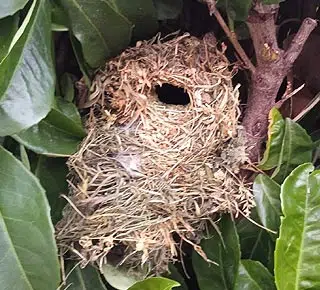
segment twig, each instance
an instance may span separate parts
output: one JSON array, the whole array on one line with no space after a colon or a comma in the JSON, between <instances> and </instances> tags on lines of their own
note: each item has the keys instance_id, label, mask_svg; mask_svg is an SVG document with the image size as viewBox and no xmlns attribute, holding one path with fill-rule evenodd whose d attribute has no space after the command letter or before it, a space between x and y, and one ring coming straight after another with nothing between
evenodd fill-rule
<instances>
[{"instance_id":1,"label":"twig","mask_svg":"<svg viewBox=\"0 0 320 290\"><path fill-rule=\"evenodd\" d=\"M320 93L316 95L316 96L303 111L302 111L292 120L297 121L301 119L301 118L317 105L320 101Z\"/></svg>"},{"instance_id":2,"label":"twig","mask_svg":"<svg viewBox=\"0 0 320 290\"><path fill-rule=\"evenodd\" d=\"M255 72L255 68L251 61L243 49L238 41L236 36L234 32L230 31L230 30L220 13L216 8L216 1L214 0L205 0L206 3L209 9L210 15L214 15L222 28L226 34L232 44L239 55L241 59L247 68L253 73Z\"/></svg>"},{"instance_id":3,"label":"twig","mask_svg":"<svg viewBox=\"0 0 320 290\"><path fill-rule=\"evenodd\" d=\"M280 108L287 100L291 98L301 90L305 87L305 84L302 85L293 91L275 104L276 109L277 108Z\"/></svg>"},{"instance_id":4,"label":"twig","mask_svg":"<svg viewBox=\"0 0 320 290\"><path fill-rule=\"evenodd\" d=\"M294 62L300 54L306 41L306 40L317 25L317 21L313 19L309 18L306 18L303 22L299 30L293 39L289 47L285 52L284 56L284 60L288 67L291 67Z\"/></svg>"}]
</instances>

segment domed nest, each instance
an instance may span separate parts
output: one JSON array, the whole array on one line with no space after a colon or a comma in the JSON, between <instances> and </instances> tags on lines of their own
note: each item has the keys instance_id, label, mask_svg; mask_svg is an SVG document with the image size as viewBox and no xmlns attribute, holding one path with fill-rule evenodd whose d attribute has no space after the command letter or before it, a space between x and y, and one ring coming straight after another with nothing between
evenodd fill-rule
<instances>
[{"instance_id":1,"label":"domed nest","mask_svg":"<svg viewBox=\"0 0 320 290\"><path fill-rule=\"evenodd\" d=\"M100 266L109 259L131 267L146 266L150 272L162 273L167 270L168 263L179 257L179 242L184 241L190 243L205 258L204 254L197 245L205 233L207 222L214 222L223 213L248 215L253 204L250 189L236 176L246 159L244 141L239 135L238 118L238 89L232 87L230 66L223 53L217 49L210 33L201 40L186 34L167 41L156 37L150 41L140 42L133 48L129 48L119 56L111 60L97 73L92 85L88 102L93 105L87 120L88 134L77 153L70 157L68 164L70 171L69 179L70 190L63 218L57 225L57 240L61 250L72 250L84 263L97 262Z\"/></svg>"}]
</instances>

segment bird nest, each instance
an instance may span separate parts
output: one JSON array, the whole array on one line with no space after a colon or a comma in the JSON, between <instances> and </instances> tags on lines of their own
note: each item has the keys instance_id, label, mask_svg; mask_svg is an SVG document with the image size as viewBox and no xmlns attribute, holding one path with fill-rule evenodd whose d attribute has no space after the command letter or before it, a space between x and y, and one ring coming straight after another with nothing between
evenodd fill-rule
<instances>
[{"instance_id":1,"label":"bird nest","mask_svg":"<svg viewBox=\"0 0 320 290\"><path fill-rule=\"evenodd\" d=\"M70 157L68 163L70 171L70 191L63 218L57 225L57 242L63 250L72 250L85 262L97 262L101 264L117 256L118 262L133 267L147 265L150 270L157 273L166 271L168 264L179 256L179 243L186 240L205 258L204 254L197 245L204 234L207 222L214 222L223 213L248 215L252 206L252 196L248 186L236 176L246 159L244 141L239 135L238 120L239 113L238 100L238 89L232 87L230 66L223 53L217 49L209 34L200 40L186 34L167 41L156 37L150 41L141 42L110 61L97 74L92 85L88 102L94 105L87 122L88 134L77 153Z\"/></svg>"}]
</instances>

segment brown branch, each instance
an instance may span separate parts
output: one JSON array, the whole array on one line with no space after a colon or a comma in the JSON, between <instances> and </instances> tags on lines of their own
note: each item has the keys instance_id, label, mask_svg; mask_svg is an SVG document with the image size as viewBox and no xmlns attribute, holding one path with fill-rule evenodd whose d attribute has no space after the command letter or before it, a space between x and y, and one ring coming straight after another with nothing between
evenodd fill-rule
<instances>
[{"instance_id":1,"label":"brown branch","mask_svg":"<svg viewBox=\"0 0 320 290\"><path fill-rule=\"evenodd\" d=\"M299 55L305 42L316 25L316 21L311 19L306 19L298 32L294 43L285 51L279 49L277 42L275 29L274 16L276 12L275 7L271 8L260 3L258 10L254 6L250 12L248 22L249 29L253 40L258 64L255 72L252 76L251 84L247 103L247 107L243 121L247 136L248 153L251 161L254 162L258 161L261 150L261 146L266 136L268 125L268 115L271 108L275 106L275 102L278 92L283 80L292 67L294 62Z\"/></svg>"},{"instance_id":2,"label":"brown branch","mask_svg":"<svg viewBox=\"0 0 320 290\"><path fill-rule=\"evenodd\" d=\"M252 63L248 57L238 41L236 36L234 32L231 32L220 13L216 8L216 1L214 0L204 0L204 1L207 5L209 9L210 15L214 15L216 18L218 22L224 31L240 57L244 64L251 72L252 73L254 73L255 69L254 65Z\"/></svg>"},{"instance_id":3,"label":"brown branch","mask_svg":"<svg viewBox=\"0 0 320 290\"><path fill-rule=\"evenodd\" d=\"M293 39L289 47L286 51L284 55L284 60L288 66L292 66L294 62L300 54L302 50L304 45L310 34L315 28L317 25L317 21L313 19L309 18L306 18L303 22L299 30Z\"/></svg>"},{"instance_id":4,"label":"brown branch","mask_svg":"<svg viewBox=\"0 0 320 290\"><path fill-rule=\"evenodd\" d=\"M243 125L246 131L247 139L247 151L252 162L258 161L261 150L261 146L267 134L269 112L275 104L276 97L283 80L292 67L294 62L301 52L304 44L312 31L317 25L316 21L308 18L304 21L292 43L286 51L279 49L277 41L276 32L275 19L279 8L279 4L271 5L265 5L259 0L253 0L253 4L251 8L247 22L253 42L255 50L257 62L257 68L253 65L239 43L234 32L232 33L217 9L215 0L203 0L207 5L211 15L214 15L231 42L240 58L251 73L251 81L247 104L247 107L243 121Z\"/></svg>"},{"instance_id":5,"label":"brown branch","mask_svg":"<svg viewBox=\"0 0 320 290\"><path fill-rule=\"evenodd\" d=\"M282 51L279 49L276 36L276 28L274 18L274 12L271 14L260 14L254 13L250 15L247 21L247 25L249 29L255 50L256 58L257 62L257 66L261 66L267 63L275 61L279 58Z\"/></svg>"}]
</instances>

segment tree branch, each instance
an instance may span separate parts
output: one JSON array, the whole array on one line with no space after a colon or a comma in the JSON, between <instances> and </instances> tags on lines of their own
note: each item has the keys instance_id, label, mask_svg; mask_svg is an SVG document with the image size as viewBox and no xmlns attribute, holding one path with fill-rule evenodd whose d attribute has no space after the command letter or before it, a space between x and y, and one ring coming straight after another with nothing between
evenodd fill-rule
<instances>
[{"instance_id":1,"label":"tree branch","mask_svg":"<svg viewBox=\"0 0 320 290\"><path fill-rule=\"evenodd\" d=\"M252 13L248 18L247 23L253 43L255 49L255 53L258 67L267 63L273 62L280 58L281 52L283 51L279 49L276 36L276 28L274 18L274 12L271 14L264 14Z\"/></svg>"},{"instance_id":2,"label":"tree branch","mask_svg":"<svg viewBox=\"0 0 320 290\"><path fill-rule=\"evenodd\" d=\"M287 66L291 67L292 66L294 62L300 54L306 41L311 33L317 25L317 21L313 19L309 18L306 18L303 22L299 30L293 39L289 47L285 52L284 56L284 60Z\"/></svg>"},{"instance_id":3,"label":"tree branch","mask_svg":"<svg viewBox=\"0 0 320 290\"><path fill-rule=\"evenodd\" d=\"M304 21L293 42L286 51L280 50L277 43L274 16L276 12L275 6L273 7L256 2L258 6L253 8L249 13L248 22L249 29L253 40L258 65L255 72L252 76L245 115L243 121L243 125L246 131L247 137L247 151L252 162L258 161L261 150L261 146L266 136L268 125L268 115L271 108L275 106L275 102L278 92L283 80L292 67L294 62L299 55L307 39L311 32L316 26L316 21L309 18Z\"/></svg>"},{"instance_id":4,"label":"tree branch","mask_svg":"<svg viewBox=\"0 0 320 290\"><path fill-rule=\"evenodd\" d=\"M246 67L252 72L250 73L254 73L255 69L254 65L252 63L248 57L238 41L236 36L234 32L230 31L229 27L228 27L220 13L216 8L216 1L214 0L204 0L204 1L207 5L209 9L210 15L214 15L216 18L218 22L226 34L228 38L234 47L240 58L243 62Z\"/></svg>"}]
</instances>

